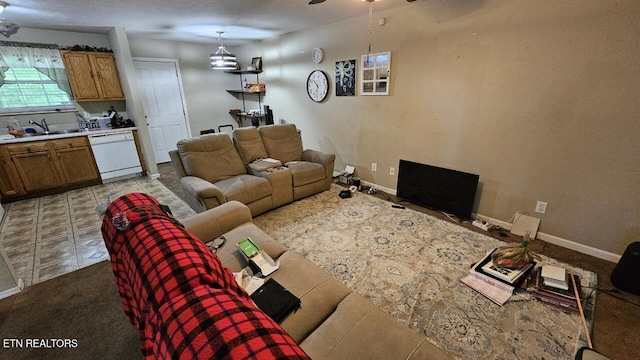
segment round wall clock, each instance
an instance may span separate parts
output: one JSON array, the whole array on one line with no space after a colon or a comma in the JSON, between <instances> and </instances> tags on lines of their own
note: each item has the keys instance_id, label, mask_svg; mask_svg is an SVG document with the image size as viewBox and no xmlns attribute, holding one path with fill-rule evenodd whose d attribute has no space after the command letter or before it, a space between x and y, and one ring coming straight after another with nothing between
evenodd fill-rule
<instances>
[{"instance_id":1,"label":"round wall clock","mask_svg":"<svg viewBox=\"0 0 640 360\"><path fill-rule=\"evenodd\" d=\"M328 94L329 90L329 83L327 75L323 71L319 70L313 70L310 74L307 80L307 92L309 96L313 101L317 102L321 102L325 99Z\"/></svg>"},{"instance_id":2,"label":"round wall clock","mask_svg":"<svg viewBox=\"0 0 640 360\"><path fill-rule=\"evenodd\" d=\"M322 49L318 48L314 48L312 52L312 61L317 64L318 63L320 63L323 59L323 53Z\"/></svg>"}]
</instances>

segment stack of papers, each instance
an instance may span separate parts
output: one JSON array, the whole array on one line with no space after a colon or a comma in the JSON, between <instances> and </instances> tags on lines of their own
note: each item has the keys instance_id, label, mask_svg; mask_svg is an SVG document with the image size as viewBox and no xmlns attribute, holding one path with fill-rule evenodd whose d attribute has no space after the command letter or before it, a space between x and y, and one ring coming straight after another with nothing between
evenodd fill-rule
<instances>
[{"instance_id":1,"label":"stack of papers","mask_svg":"<svg viewBox=\"0 0 640 360\"><path fill-rule=\"evenodd\" d=\"M509 290L502 287L499 287L483 278L476 276L470 274L460 280L462 282L478 292L500 306L501 306L510 298L513 293L513 288Z\"/></svg>"},{"instance_id":2,"label":"stack of papers","mask_svg":"<svg viewBox=\"0 0 640 360\"><path fill-rule=\"evenodd\" d=\"M543 265L541 275L544 281L544 285L564 290L568 290L567 272L565 268L556 266L548 265Z\"/></svg>"},{"instance_id":3,"label":"stack of papers","mask_svg":"<svg viewBox=\"0 0 640 360\"><path fill-rule=\"evenodd\" d=\"M460 280L461 282L470 287L500 306L501 306L510 298L514 291L515 287L505 282L489 276L483 272L482 267L488 263L491 263L491 255L495 249L487 254L480 262L479 260L469 271L470 274Z\"/></svg>"}]
</instances>

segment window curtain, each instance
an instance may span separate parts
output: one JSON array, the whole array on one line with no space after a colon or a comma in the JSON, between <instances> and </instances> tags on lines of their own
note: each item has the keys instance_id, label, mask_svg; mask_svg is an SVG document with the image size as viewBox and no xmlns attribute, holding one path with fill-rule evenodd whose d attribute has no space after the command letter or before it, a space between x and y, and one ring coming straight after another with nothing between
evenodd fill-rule
<instances>
[{"instance_id":1,"label":"window curtain","mask_svg":"<svg viewBox=\"0 0 640 360\"><path fill-rule=\"evenodd\" d=\"M50 78L52 80L57 83L58 87L72 97L72 93L60 52L57 45L45 44L17 43L9 42L0 42L0 87L4 82L4 72L9 68L34 68Z\"/></svg>"}]
</instances>

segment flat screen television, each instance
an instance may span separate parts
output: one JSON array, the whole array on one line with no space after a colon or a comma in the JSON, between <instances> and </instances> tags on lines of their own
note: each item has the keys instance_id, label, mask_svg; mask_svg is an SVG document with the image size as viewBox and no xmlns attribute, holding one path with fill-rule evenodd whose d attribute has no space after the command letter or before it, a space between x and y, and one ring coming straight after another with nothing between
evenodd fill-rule
<instances>
[{"instance_id":1,"label":"flat screen television","mask_svg":"<svg viewBox=\"0 0 640 360\"><path fill-rule=\"evenodd\" d=\"M397 197L412 202L431 208L453 214L461 219L468 220L471 216L479 180L479 175L404 160L400 160L398 170Z\"/></svg>"}]
</instances>

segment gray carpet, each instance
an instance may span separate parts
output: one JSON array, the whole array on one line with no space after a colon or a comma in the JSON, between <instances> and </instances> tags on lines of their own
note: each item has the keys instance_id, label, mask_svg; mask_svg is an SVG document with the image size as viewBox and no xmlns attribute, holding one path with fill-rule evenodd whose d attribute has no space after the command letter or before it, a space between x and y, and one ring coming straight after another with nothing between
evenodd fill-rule
<instances>
[{"instance_id":1,"label":"gray carpet","mask_svg":"<svg viewBox=\"0 0 640 360\"><path fill-rule=\"evenodd\" d=\"M0 333L5 345L9 338L22 341L22 348L15 342L9 348L5 347L0 350L0 359L15 360L49 359L54 360L117 359L139 359L141 355L136 334L124 314L109 262L105 261L26 288L23 292L0 301ZM77 347L48 348L55 344L53 339L76 341ZM27 341L34 339L39 340L39 347L28 346Z\"/></svg>"}]
</instances>

